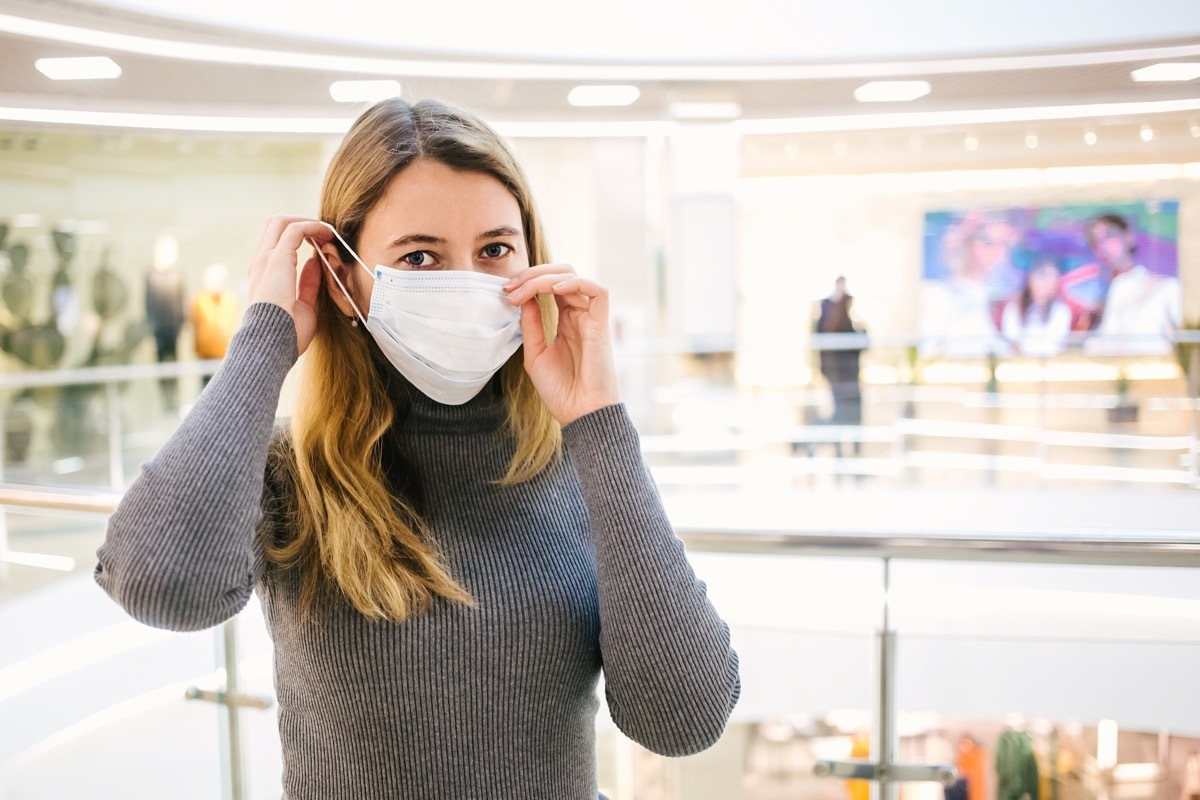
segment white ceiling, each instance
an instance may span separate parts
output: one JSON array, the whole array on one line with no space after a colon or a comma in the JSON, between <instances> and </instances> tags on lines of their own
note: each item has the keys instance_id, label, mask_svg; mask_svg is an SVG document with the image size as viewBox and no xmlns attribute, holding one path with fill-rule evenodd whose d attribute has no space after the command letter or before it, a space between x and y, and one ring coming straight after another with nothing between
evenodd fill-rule
<instances>
[{"instance_id":1,"label":"white ceiling","mask_svg":"<svg viewBox=\"0 0 1200 800\"><path fill-rule=\"evenodd\" d=\"M638 133L674 123L667 107L674 100L733 101L741 105L744 133L774 134L976 126L1059 120L1127 121L1171 117L1180 132L1200 123L1200 80L1180 83L1137 83L1130 70L1165 60L1200 61L1200 0L992 0L643 0L515 0L505 3L465 0L419 3L370 0L203 0L0 0L0 128L94 127L337 133L361 109L332 101L328 89L331 80L394 76L408 97L439 97L474 109L511 135L582 135L587 132ZM124 72L113 81L52 82L33 68L38 57L109 54ZM926 79L934 86L930 94L909 104L860 104L853 99L854 88L866 80L885 77ZM614 81L636 83L642 94L632 106L614 109L572 108L565 100L573 85Z\"/></svg>"},{"instance_id":2,"label":"white ceiling","mask_svg":"<svg viewBox=\"0 0 1200 800\"><path fill-rule=\"evenodd\" d=\"M93 4L183 21L250 32L420 53L519 59L649 63L686 62L699 63L869 61L1028 53L1092 48L1200 36L1200 3L1195 0L991 0L837 0L606 0L588 3L569 0L452 0L448 2L381 2L377 0L203 0L93 0Z\"/></svg>"}]
</instances>

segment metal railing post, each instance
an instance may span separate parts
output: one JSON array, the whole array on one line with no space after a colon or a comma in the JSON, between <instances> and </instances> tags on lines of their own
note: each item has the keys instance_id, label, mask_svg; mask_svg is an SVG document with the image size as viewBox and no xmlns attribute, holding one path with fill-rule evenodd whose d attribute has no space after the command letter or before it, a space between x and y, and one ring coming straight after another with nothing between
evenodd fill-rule
<instances>
[{"instance_id":1,"label":"metal railing post","mask_svg":"<svg viewBox=\"0 0 1200 800\"><path fill-rule=\"evenodd\" d=\"M880 629L876 634L875 685L875 702L870 743L870 760L834 761L817 761L812 772L817 776L872 781L871 792L872 800L897 800L899 782L939 782L946 786L957 777L953 765L938 764L896 763L897 739L895 682L896 676L896 636L890 622L890 556L882 559L883 572L882 579L883 597Z\"/></svg>"},{"instance_id":2,"label":"metal railing post","mask_svg":"<svg viewBox=\"0 0 1200 800\"><path fill-rule=\"evenodd\" d=\"M0 403L0 486L4 480L5 464L8 430L7 432L8 408L13 399L6 393L0 393L0 398L7 402ZM0 505L0 586L8 581L8 563L6 557L8 548L7 509L4 505Z\"/></svg>"},{"instance_id":3,"label":"metal railing post","mask_svg":"<svg viewBox=\"0 0 1200 800\"><path fill-rule=\"evenodd\" d=\"M203 690L197 687L189 687L185 693L185 699L215 703L219 708L220 717L221 763L224 800L245 800L249 797L248 780L244 746L240 725L240 712L241 708L269 709L272 705L272 698L241 693L239 686L237 630L237 616L224 623L216 633L216 649L220 656L224 674L224 688L216 690Z\"/></svg>"},{"instance_id":4,"label":"metal railing post","mask_svg":"<svg viewBox=\"0 0 1200 800\"><path fill-rule=\"evenodd\" d=\"M1198 417L1200 413L1200 343L1194 343L1189 347L1190 353L1190 367L1188 377L1189 389L1190 421L1190 440L1188 467L1191 487L1200 489L1200 421Z\"/></svg>"},{"instance_id":5,"label":"metal railing post","mask_svg":"<svg viewBox=\"0 0 1200 800\"><path fill-rule=\"evenodd\" d=\"M876 632L877 652L877 680L874 722L870 746L872 759L878 767L876 789L877 800L895 800L897 787L888 773L895 760L896 741L895 706L895 662L894 657L895 637L890 625L889 609L890 573L890 558L883 558L882 563L883 602L880 630Z\"/></svg>"},{"instance_id":6,"label":"metal railing post","mask_svg":"<svg viewBox=\"0 0 1200 800\"><path fill-rule=\"evenodd\" d=\"M109 380L105 385L105 390L107 409L107 432L110 485L113 489L122 490L125 484L122 448L123 433L121 417L121 404L119 388L115 380Z\"/></svg>"},{"instance_id":7,"label":"metal railing post","mask_svg":"<svg viewBox=\"0 0 1200 800\"><path fill-rule=\"evenodd\" d=\"M222 728L225 747L225 756L223 760L226 796L230 800L246 800L248 795L242 741L240 733L239 703L223 702L224 718ZM239 696L236 617L222 624L219 634L224 666L226 697Z\"/></svg>"},{"instance_id":8,"label":"metal railing post","mask_svg":"<svg viewBox=\"0 0 1200 800\"><path fill-rule=\"evenodd\" d=\"M1046 484L1047 469L1049 464L1048 421L1048 390L1046 378L1047 364L1047 357L1043 356L1038 359L1039 371L1038 381L1039 391L1038 411L1039 425L1039 437L1037 443L1037 452L1039 464L1039 484L1044 488Z\"/></svg>"}]
</instances>

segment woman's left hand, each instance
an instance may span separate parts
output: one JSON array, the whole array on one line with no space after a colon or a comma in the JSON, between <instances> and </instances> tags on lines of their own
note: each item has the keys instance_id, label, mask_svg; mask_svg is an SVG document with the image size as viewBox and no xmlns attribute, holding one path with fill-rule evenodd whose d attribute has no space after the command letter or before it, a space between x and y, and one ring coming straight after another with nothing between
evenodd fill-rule
<instances>
[{"instance_id":1,"label":"woman's left hand","mask_svg":"<svg viewBox=\"0 0 1200 800\"><path fill-rule=\"evenodd\" d=\"M506 286L511 304L520 305L525 367L541 397L560 424L565 425L592 411L620 401L610 333L608 291L596 282L580 277L566 264L547 264L524 270ZM559 316L556 336L552 344L546 344L541 309L536 299L539 294L553 296Z\"/></svg>"}]
</instances>

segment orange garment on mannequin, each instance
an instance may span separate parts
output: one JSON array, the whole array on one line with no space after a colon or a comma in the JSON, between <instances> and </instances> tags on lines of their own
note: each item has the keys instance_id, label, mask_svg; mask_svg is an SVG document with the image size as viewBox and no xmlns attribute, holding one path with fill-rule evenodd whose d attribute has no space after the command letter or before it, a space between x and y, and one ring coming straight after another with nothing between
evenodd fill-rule
<instances>
[{"instance_id":1,"label":"orange garment on mannequin","mask_svg":"<svg viewBox=\"0 0 1200 800\"><path fill-rule=\"evenodd\" d=\"M870 794L871 782L866 780L846 780L847 800L869 800ZM868 734L860 733L853 736L850 754L851 759L870 759L870 739Z\"/></svg>"},{"instance_id":2,"label":"orange garment on mannequin","mask_svg":"<svg viewBox=\"0 0 1200 800\"><path fill-rule=\"evenodd\" d=\"M238 305L236 295L230 291L202 292L193 300L192 315L195 327L195 338L194 347L197 357L204 359L219 359L225 356L228 346L236 327Z\"/></svg>"},{"instance_id":3,"label":"orange garment on mannequin","mask_svg":"<svg viewBox=\"0 0 1200 800\"><path fill-rule=\"evenodd\" d=\"M988 800L986 782L986 772L987 768L984 750L975 740L967 736L959 738L956 757L956 766L959 776L967 780L967 792L968 800Z\"/></svg>"}]
</instances>

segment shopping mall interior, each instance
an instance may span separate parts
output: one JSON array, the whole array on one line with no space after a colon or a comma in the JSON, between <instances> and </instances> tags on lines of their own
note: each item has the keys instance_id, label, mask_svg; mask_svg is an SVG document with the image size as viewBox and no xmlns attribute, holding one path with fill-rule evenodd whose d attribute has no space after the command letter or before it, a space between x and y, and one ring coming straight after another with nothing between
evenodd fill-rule
<instances>
[{"instance_id":1,"label":"shopping mall interior","mask_svg":"<svg viewBox=\"0 0 1200 800\"><path fill-rule=\"evenodd\" d=\"M248 267L270 215L317 216L323 176L352 120L380 97L437 98L476 113L504 138L527 174L553 258L609 289L611 334L620 389L666 511L738 652L742 693L719 742L687 758L659 756L620 731L602 700L596 723L597 788L610 800L1200 800L1200 113L1200 5L1194 0L966 3L949 0L752 0L738 4L646 2L394 5L152 0L0 0L0 798L280 798L283 782L272 646L259 597L218 628L179 634L136 623L93 580L108 514L204 393L249 303ZM299 367L285 381L276 419L289 420L302 385Z\"/></svg>"}]
</instances>

